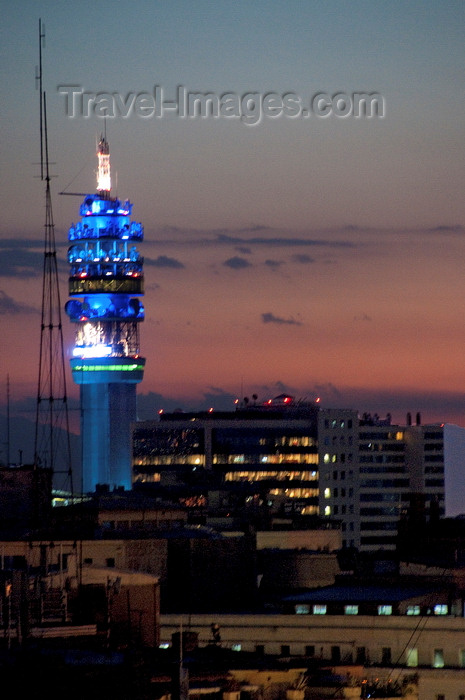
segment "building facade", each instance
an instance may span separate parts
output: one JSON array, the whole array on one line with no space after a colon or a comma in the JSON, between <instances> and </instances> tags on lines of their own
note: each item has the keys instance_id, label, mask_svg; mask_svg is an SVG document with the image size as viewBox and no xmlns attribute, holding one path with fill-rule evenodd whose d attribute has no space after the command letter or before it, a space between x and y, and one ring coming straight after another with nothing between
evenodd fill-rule
<instances>
[{"instance_id":1,"label":"building facade","mask_svg":"<svg viewBox=\"0 0 465 700\"><path fill-rule=\"evenodd\" d=\"M338 664L358 664L364 667L363 675L386 682L411 678L415 680L421 700L462 700L465 686L465 643L463 618L440 615L429 616L426 623L419 625L419 618L408 614L395 616L377 615L224 615L220 617L209 615L186 615L185 622L190 631L197 633L200 643L208 643L212 621L219 626L222 646L230 649L280 655L285 659L301 657L303 666L314 658ZM180 623L179 615L161 615L161 643L169 644Z\"/></svg>"},{"instance_id":2,"label":"building facade","mask_svg":"<svg viewBox=\"0 0 465 700\"><path fill-rule=\"evenodd\" d=\"M368 419L359 423L359 471L360 545L363 550L370 551L395 549L398 525L399 520L416 511L416 517L425 522L445 515L445 457L450 449L444 425L421 425L418 415L416 425L411 425L408 415L406 426L385 425L381 422ZM449 468L454 469L452 461Z\"/></svg>"},{"instance_id":3,"label":"building facade","mask_svg":"<svg viewBox=\"0 0 465 700\"><path fill-rule=\"evenodd\" d=\"M133 474L135 482L157 484L162 488L182 491L183 487L190 484L193 493L209 495L209 504L219 510L230 510L234 505L251 508L261 502L270 512L316 516L319 510L318 470L318 410L314 405L293 406L289 397L278 397L273 403L230 412L180 413L162 415L159 421L138 422L133 431Z\"/></svg>"},{"instance_id":4,"label":"building facade","mask_svg":"<svg viewBox=\"0 0 465 700\"><path fill-rule=\"evenodd\" d=\"M283 516L302 515L317 516L340 522L343 547L355 547L364 551L395 550L399 522L415 504L421 518L439 517L445 515L445 462L451 470L457 468L445 425L421 425L419 415L414 425L407 415L406 426L393 425L389 415L383 419L365 414L361 418L355 410L322 408L315 404L301 404L286 394L260 405L243 406L232 412L178 413L162 414L159 420L136 423L133 430L133 478L136 483L147 483L180 495L187 486L192 487L191 498L203 497L210 510L252 506L254 502L264 504L270 514Z\"/></svg>"}]
</instances>

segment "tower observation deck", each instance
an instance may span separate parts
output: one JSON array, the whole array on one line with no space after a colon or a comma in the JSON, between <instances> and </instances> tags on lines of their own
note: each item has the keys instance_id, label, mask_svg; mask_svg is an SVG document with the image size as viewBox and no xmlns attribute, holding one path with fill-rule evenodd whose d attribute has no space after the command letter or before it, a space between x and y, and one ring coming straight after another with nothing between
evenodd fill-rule
<instances>
[{"instance_id":1,"label":"tower observation deck","mask_svg":"<svg viewBox=\"0 0 465 700\"><path fill-rule=\"evenodd\" d=\"M136 420L136 386L143 378L145 359L139 355L139 323L144 320L143 293L143 260L137 249L137 243L143 240L142 224L130 221L132 205L129 201L123 202L111 196L110 157L108 143L103 136L98 145L98 166L97 193L86 195L80 207L80 222L70 226L68 260L70 265L69 294L71 298L65 305L65 311L76 327L71 363L73 380L80 386L82 451L82 485L84 494L95 490L98 483L131 489L131 422Z\"/></svg>"}]
</instances>

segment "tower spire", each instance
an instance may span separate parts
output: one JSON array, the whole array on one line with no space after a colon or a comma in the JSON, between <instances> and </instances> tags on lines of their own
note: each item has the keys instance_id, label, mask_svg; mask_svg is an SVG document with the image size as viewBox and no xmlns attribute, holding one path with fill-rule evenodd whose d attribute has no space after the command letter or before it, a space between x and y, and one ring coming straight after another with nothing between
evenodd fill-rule
<instances>
[{"instance_id":1,"label":"tower spire","mask_svg":"<svg viewBox=\"0 0 465 700\"><path fill-rule=\"evenodd\" d=\"M111 189L110 157L109 145L106 136L106 128L105 130L105 134L101 135L97 150L98 161L97 192L103 196L109 196Z\"/></svg>"}]
</instances>

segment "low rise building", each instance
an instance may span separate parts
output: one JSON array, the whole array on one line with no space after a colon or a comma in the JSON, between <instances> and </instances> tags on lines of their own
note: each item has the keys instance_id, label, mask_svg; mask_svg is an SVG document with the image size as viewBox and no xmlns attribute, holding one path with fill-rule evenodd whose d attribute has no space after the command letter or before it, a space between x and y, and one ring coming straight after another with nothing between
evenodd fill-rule
<instances>
[{"instance_id":1,"label":"low rise building","mask_svg":"<svg viewBox=\"0 0 465 700\"><path fill-rule=\"evenodd\" d=\"M460 700L465 688L465 630L463 617L455 617L448 615L431 615L425 618L411 615L303 615L268 614L264 615L200 615L184 616L183 625L198 635L199 643L207 643L211 635L212 620L219 627L222 647L259 653L280 655L286 663L300 657L303 667L313 659L348 668L363 666L362 678L369 679L373 686L376 680L387 689L393 681L402 683L404 696L409 685L412 695L424 700ZM170 643L172 633L180 626L180 616L161 615L161 639L164 644ZM389 697L388 693L380 697Z\"/></svg>"}]
</instances>

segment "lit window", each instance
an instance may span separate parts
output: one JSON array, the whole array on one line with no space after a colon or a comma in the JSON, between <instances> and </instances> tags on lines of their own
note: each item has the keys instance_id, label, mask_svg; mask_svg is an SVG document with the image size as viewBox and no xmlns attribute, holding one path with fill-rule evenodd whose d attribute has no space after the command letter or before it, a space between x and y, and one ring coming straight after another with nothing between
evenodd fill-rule
<instances>
[{"instance_id":1,"label":"lit window","mask_svg":"<svg viewBox=\"0 0 465 700\"><path fill-rule=\"evenodd\" d=\"M305 604L297 604L295 607L295 613L298 614L309 614L310 612L310 606Z\"/></svg>"},{"instance_id":2,"label":"lit window","mask_svg":"<svg viewBox=\"0 0 465 700\"><path fill-rule=\"evenodd\" d=\"M325 453L324 456L324 463L329 463L330 461L330 455L329 453Z\"/></svg>"},{"instance_id":3,"label":"lit window","mask_svg":"<svg viewBox=\"0 0 465 700\"><path fill-rule=\"evenodd\" d=\"M433 667L436 668L443 668L444 666L444 656L443 649L434 649L433 658Z\"/></svg>"},{"instance_id":4,"label":"lit window","mask_svg":"<svg viewBox=\"0 0 465 700\"><path fill-rule=\"evenodd\" d=\"M328 499L329 498L331 497L331 489L329 488L325 488L324 493L324 498Z\"/></svg>"},{"instance_id":5,"label":"lit window","mask_svg":"<svg viewBox=\"0 0 465 700\"><path fill-rule=\"evenodd\" d=\"M325 516L330 516L331 514L331 507L329 506L325 506L324 512Z\"/></svg>"},{"instance_id":6,"label":"lit window","mask_svg":"<svg viewBox=\"0 0 465 700\"><path fill-rule=\"evenodd\" d=\"M166 649L170 648L170 644L167 642L163 642L165 643L160 643L159 648L162 649Z\"/></svg>"},{"instance_id":7,"label":"lit window","mask_svg":"<svg viewBox=\"0 0 465 700\"><path fill-rule=\"evenodd\" d=\"M324 604L317 604L313 605L313 614L318 615L325 615L327 611L327 606Z\"/></svg>"},{"instance_id":8,"label":"lit window","mask_svg":"<svg viewBox=\"0 0 465 700\"><path fill-rule=\"evenodd\" d=\"M241 643L231 644L231 649L234 651L241 651L242 647Z\"/></svg>"},{"instance_id":9,"label":"lit window","mask_svg":"<svg viewBox=\"0 0 465 700\"><path fill-rule=\"evenodd\" d=\"M358 605L354 605L350 604L351 605L345 605L344 608L344 613L347 615L358 615L359 607Z\"/></svg>"},{"instance_id":10,"label":"lit window","mask_svg":"<svg viewBox=\"0 0 465 700\"><path fill-rule=\"evenodd\" d=\"M392 615L392 605L379 605L378 608L378 615Z\"/></svg>"},{"instance_id":11,"label":"lit window","mask_svg":"<svg viewBox=\"0 0 465 700\"><path fill-rule=\"evenodd\" d=\"M407 607L406 614L409 615L420 615L420 606L418 605L411 605Z\"/></svg>"},{"instance_id":12,"label":"lit window","mask_svg":"<svg viewBox=\"0 0 465 700\"><path fill-rule=\"evenodd\" d=\"M433 610L435 615L447 615L448 613L448 605L446 604L439 604L435 605Z\"/></svg>"},{"instance_id":13,"label":"lit window","mask_svg":"<svg viewBox=\"0 0 465 700\"><path fill-rule=\"evenodd\" d=\"M414 648L409 648L408 650L407 648L406 659L406 663L407 667L417 667L418 665L418 649Z\"/></svg>"},{"instance_id":14,"label":"lit window","mask_svg":"<svg viewBox=\"0 0 465 700\"><path fill-rule=\"evenodd\" d=\"M317 515L318 513L318 507L316 506L305 506L301 511L301 515Z\"/></svg>"}]
</instances>

